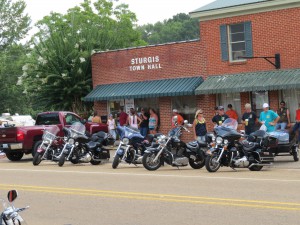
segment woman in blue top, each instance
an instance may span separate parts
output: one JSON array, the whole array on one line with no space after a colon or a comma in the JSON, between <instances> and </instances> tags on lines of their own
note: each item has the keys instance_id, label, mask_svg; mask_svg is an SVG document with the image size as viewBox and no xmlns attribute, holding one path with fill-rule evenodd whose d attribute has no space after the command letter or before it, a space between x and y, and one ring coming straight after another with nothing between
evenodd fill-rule
<instances>
[{"instance_id":1,"label":"woman in blue top","mask_svg":"<svg viewBox=\"0 0 300 225\"><path fill-rule=\"evenodd\" d=\"M202 109L200 109L196 112L195 117L195 119L193 123L194 139L198 141L199 142L205 142L206 140L207 129L206 128L206 122L203 116L203 112Z\"/></svg>"},{"instance_id":2,"label":"woman in blue top","mask_svg":"<svg viewBox=\"0 0 300 225\"><path fill-rule=\"evenodd\" d=\"M268 103L264 103L263 106L263 112L260 113L259 122L261 124L265 124L265 125L267 128L267 132L271 132L275 130L275 127L277 123L280 118L278 115L278 114L271 110L269 110L269 105Z\"/></svg>"}]
</instances>

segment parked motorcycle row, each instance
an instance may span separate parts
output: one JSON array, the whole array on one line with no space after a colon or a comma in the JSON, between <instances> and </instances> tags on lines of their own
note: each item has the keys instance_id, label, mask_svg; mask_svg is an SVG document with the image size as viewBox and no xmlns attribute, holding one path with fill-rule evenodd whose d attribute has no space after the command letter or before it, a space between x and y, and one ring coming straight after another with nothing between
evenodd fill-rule
<instances>
[{"instance_id":1,"label":"parked motorcycle row","mask_svg":"<svg viewBox=\"0 0 300 225\"><path fill-rule=\"evenodd\" d=\"M143 164L144 168L151 171L158 169L166 164L177 168L190 165L194 169L200 169L205 166L208 172L216 172L221 167L225 166L233 169L240 168L247 168L252 171L259 171L265 166L270 166L274 162L274 158L278 149L278 138L262 130L258 130L247 137L237 131L238 122L233 119L228 119L220 126L216 126L213 133L208 134L205 142L194 141L186 143L180 139L182 132L190 132L191 125L185 120L183 125L178 125L174 128L166 135L160 133L143 137L139 131L125 126L118 126L117 131L120 137L120 141L112 161L112 168L115 169L119 167L120 163L132 164L133 165ZM43 141L34 156L33 161L33 165L37 166L44 160L48 160L56 162L59 166L63 166L67 160L74 164L83 163L90 163L93 165L97 165L104 161L108 162L110 158L109 150L107 146L113 144L114 140L111 136L104 132L99 132L92 135L86 133L85 126L80 123L75 123L71 127L63 129L64 136L58 135L60 129L56 126L48 127L44 130ZM295 143L289 147L289 153L298 159L298 145Z\"/></svg>"}]
</instances>

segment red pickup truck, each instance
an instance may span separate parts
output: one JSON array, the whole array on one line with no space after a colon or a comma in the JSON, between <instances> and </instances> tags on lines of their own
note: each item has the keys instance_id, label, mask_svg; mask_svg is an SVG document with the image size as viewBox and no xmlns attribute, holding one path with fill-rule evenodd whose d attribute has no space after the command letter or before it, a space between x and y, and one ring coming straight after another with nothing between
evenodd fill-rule
<instances>
[{"instance_id":1,"label":"red pickup truck","mask_svg":"<svg viewBox=\"0 0 300 225\"><path fill-rule=\"evenodd\" d=\"M70 126L75 122L85 122L86 130L91 134L101 131L108 132L108 128L106 124L102 124L86 122L82 120L79 116L74 113L70 112L65 112L62 111L58 112L44 112L37 115L35 126L13 127L4 127L0 128L0 152L3 151L6 155L9 160L13 161L17 161L21 160L24 154L28 154L32 153L34 155L37 149L40 145L42 141L43 130L48 126L57 125L60 129L59 136L63 136L62 128Z\"/></svg>"}]
</instances>

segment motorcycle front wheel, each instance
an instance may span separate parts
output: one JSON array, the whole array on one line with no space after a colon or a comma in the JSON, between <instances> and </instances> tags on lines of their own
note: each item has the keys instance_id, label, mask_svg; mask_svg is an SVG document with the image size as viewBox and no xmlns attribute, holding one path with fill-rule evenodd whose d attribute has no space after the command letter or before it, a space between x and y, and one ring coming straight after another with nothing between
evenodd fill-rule
<instances>
[{"instance_id":1,"label":"motorcycle front wheel","mask_svg":"<svg viewBox=\"0 0 300 225\"><path fill-rule=\"evenodd\" d=\"M154 153L144 153L142 160L143 165L147 170L152 171L156 170L161 167L161 162L160 158L156 161L154 161L154 160L156 156L156 154Z\"/></svg>"},{"instance_id":2,"label":"motorcycle front wheel","mask_svg":"<svg viewBox=\"0 0 300 225\"><path fill-rule=\"evenodd\" d=\"M205 162L205 164L207 171L212 172L216 172L220 167L221 165L218 161L217 163L218 155L209 155L211 156L207 156Z\"/></svg>"},{"instance_id":3,"label":"motorcycle front wheel","mask_svg":"<svg viewBox=\"0 0 300 225\"><path fill-rule=\"evenodd\" d=\"M58 166L62 167L64 164L66 159L66 155L64 154L63 153L59 159L58 164Z\"/></svg>"},{"instance_id":4,"label":"motorcycle front wheel","mask_svg":"<svg viewBox=\"0 0 300 225\"><path fill-rule=\"evenodd\" d=\"M113 169L116 169L118 166L120 162L120 156L117 154L116 154L113 161L112 166Z\"/></svg>"},{"instance_id":5,"label":"motorcycle front wheel","mask_svg":"<svg viewBox=\"0 0 300 225\"><path fill-rule=\"evenodd\" d=\"M42 160L42 155L43 153L36 152L33 158L33 165L36 166L40 164Z\"/></svg>"}]
</instances>

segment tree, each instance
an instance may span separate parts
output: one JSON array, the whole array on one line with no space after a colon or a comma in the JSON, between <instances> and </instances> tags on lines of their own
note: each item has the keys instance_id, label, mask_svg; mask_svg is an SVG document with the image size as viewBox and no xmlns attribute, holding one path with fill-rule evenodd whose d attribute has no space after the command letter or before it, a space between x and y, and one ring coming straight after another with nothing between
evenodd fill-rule
<instances>
[{"instance_id":1,"label":"tree","mask_svg":"<svg viewBox=\"0 0 300 225\"><path fill-rule=\"evenodd\" d=\"M25 11L26 6L25 2L22 0L15 1L14 3L10 0L0 0L0 50L2 50L13 43L15 43L20 40L24 38L28 31L29 30L30 18L27 14L24 14L24 9Z\"/></svg>"},{"instance_id":2,"label":"tree","mask_svg":"<svg viewBox=\"0 0 300 225\"><path fill-rule=\"evenodd\" d=\"M48 109L59 110L71 110L75 112L82 112L84 109L84 104L81 99L88 94L92 89L91 70L91 56L96 50L99 51L117 49L132 46L144 45L146 43L140 39L140 33L134 29L134 24L137 20L135 14L128 10L128 6L123 4L114 7L113 2L108 0L99 0L92 5L90 0L85 0L81 5L68 10L65 15L53 13L37 23L39 31L34 38L34 49L25 67L27 76L20 76L18 82L24 85L26 92L30 93L32 98L36 100L34 104L42 106Z\"/></svg>"},{"instance_id":3,"label":"tree","mask_svg":"<svg viewBox=\"0 0 300 225\"><path fill-rule=\"evenodd\" d=\"M199 23L197 19L193 19L189 17L189 15L182 13L176 15L171 19L165 20L162 22L158 22L154 24L149 24L138 27L138 29L142 34L142 39L150 44L160 44L170 42L190 40L199 38Z\"/></svg>"},{"instance_id":4,"label":"tree","mask_svg":"<svg viewBox=\"0 0 300 225\"><path fill-rule=\"evenodd\" d=\"M25 36L29 29L30 18L24 12L26 6L23 0L15 1L13 4L11 0L0 0L0 86L0 97L1 101L0 108L0 112L23 113L30 113L30 108L27 102L29 102L26 96L23 92L24 90L16 85L18 77L22 72L22 67L24 63L27 47L16 43Z\"/></svg>"}]
</instances>

